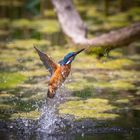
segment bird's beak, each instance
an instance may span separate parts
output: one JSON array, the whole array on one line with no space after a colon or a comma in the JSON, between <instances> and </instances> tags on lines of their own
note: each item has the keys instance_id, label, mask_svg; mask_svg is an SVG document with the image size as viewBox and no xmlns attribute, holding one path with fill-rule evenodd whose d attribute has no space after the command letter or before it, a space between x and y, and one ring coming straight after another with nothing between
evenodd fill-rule
<instances>
[{"instance_id":1,"label":"bird's beak","mask_svg":"<svg viewBox=\"0 0 140 140\"><path fill-rule=\"evenodd\" d=\"M82 49L81 49L78 51L74 53L74 57L75 56L85 50L84 48Z\"/></svg>"}]
</instances>

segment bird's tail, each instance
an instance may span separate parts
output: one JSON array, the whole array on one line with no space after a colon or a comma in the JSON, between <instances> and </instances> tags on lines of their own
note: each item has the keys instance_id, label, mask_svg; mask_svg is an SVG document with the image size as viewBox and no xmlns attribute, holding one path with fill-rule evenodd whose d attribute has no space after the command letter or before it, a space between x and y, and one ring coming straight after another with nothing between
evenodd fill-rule
<instances>
[{"instance_id":1,"label":"bird's tail","mask_svg":"<svg viewBox=\"0 0 140 140\"><path fill-rule=\"evenodd\" d=\"M52 98L55 96L55 92L51 92L48 88L47 97Z\"/></svg>"}]
</instances>

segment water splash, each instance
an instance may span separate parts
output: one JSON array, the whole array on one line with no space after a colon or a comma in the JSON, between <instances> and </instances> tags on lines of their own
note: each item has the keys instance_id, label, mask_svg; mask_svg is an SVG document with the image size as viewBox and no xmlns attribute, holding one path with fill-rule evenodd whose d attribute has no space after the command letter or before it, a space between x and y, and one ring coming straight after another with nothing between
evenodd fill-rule
<instances>
[{"instance_id":1,"label":"water splash","mask_svg":"<svg viewBox=\"0 0 140 140\"><path fill-rule=\"evenodd\" d=\"M56 122L58 117L56 113L54 112L56 112L55 105L53 106L52 107L47 104L48 105L44 105L44 107L40 110L42 111L42 115L39 122L39 126L40 126L38 130L41 131L51 134L49 133L53 133L51 132L54 131L55 127L53 126L55 126L55 122Z\"/></svg>"},{"instance_id":2,"label":"water splash","mask_svg":"<svg viewBox=\"0 0 140 140\"><path fill-rule=\"evenodd\" d=\"M65 100L65 93L66 93L64 88L64 84L62 88L60 89L62 90L58 90L55 97L52 99L47 99L45 104L42 106L41 110L42 114L40 119L39 122L39 126L38 131L48 133L46 134L51 134L55 132L61 128L64 128L65 126L65 125L62 120L58 113L57 108L60 103ZM63 96L60 95L63 94Z\"/></svg>"}]
</instances>

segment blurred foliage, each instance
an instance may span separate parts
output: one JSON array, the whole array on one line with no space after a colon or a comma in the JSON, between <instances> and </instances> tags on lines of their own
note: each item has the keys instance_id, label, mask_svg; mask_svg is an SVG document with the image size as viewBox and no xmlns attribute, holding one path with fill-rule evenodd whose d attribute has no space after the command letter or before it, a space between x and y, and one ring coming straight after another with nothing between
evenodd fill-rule
<instances>
[{"instance_id":1,"label":"blurred foliage","mask_svg":"<svg viewBox=\"0 0 140 140\"><path fill-rule=\"evenodd\" d=\"M38 111L29 111L31 112L23 113L25 112L21 113L16 113L12 114L10 119L19 119L17 118L30 119L35 120L39 118L40 114Z\"/></svg>"},{"instance_id":2,"label":"blurred foliage","mask_svg":"<svg viewBox=\"0 0 140 140\"><path fill-rule=\"evenodd\" d=\"M25 50L24 49L26 50L26 48L29 49L33 49L34 44L35 45L38 45L43 46L51 44L49 42L49 41L44 40L30 39L24 39L20 40L15 40L11 42L10 41L7 45L8 48L17 48L23 50L21 49Z\"/></svg>"},{"instance_id":3,"label":"blurred foliage","mask_svg":"<svg viewBox=\"0 0 140 140\"><path fill-rule=\"evenodd\" d=\"M43 50L57 62L65 56L69 51L75 51L78 49L72 44L67 44L65 37L61 32L61 29L57 20L56 15L52 8L48 3L48 7L43 9L43 15L40 14L40 4L38 0L31 0L26 3L23 0L23 5L17 4L13 4L13 9L10 11L5 8L9 15L1 13L0 26L0 119L15 119L19 118L30 119L38 119L40 115L40 110L38 110L46 98L48 78L49 74L40 61L33 47L35 45L42 50ZM98 61L93 53L99 53L107 51L100 48L90 51L90 53L81 53L75 60L72 65L72 73L66 83L65 87L73 93L67 97L68 101L62 104L58 107L60 114L70 114L76 116L77 119L88 118L99 120L109 120L121 118L121 111L127 112L126 106L128 110L139 110L139 101L140 90L139 86L140 80L139 63L140 59L139 52L140 42L132 43L133 47L126 49L118 49L114 50L109 54L110 58L104 57ZM74 0L77 9L86 22L89 29L88 37L93 37L102 33L125 26L140 20L140 8L136 5L128 8L127 11L120 12L118 1L112 1L109 10L109 14L107 17L104 13L104 5L103 1L96 1ZM0 2L0 6L9 1ZM15 3L16 0L12 1Z\"/></svg>"},{"instance_id":4,"label":"blurred foliage","mask_svg":"<svg viewBox=\"0 0 140 140\"><path fill-rule=\"evenodd\" d=\"M0 28L3 28L8 26L10 21L9 19L5 18L1 18L0 23Z\"/></svg>"},{"instance_id":5,"label":"blurred foliage","mask_svg":"<svg viewBox=\"0 0 140 140\"><path fill-rule=\"evenodd\" d=\"M77 117L76 119L90 118L100 120L114 119L118 117L119 117L119 115L111 113L111 110L117 109L117 107L109 104L109 101L105 99L96 98L94 99L89 99L82 101L69 101L64 104L60 105L59 109L60 109L59 113L64 114L68 114L73 115ZM107 112L108 110L108 114Z\"/></svg>"},{"instance_id":6,"label":"blurred foliage","mask_svg":"<svg viewBox=\"0 0 140 140\"><path fill-rule=\"evenodd\" d=\"M27 10L33 14L36 15L39 13L39 8L38 7L40 3L40 0L27 0L27 4L26 2L25 5L26 10Z\"/></svg>"},{"instance_id":7,"label":"blurred foliage","mask_svg":"<svg viewBox=\"0 0 140 140\"><path fill-rule=\"evenodd\" d=\"M26 19L16 19L18 20L14 20L11 25L13 28L32 28L31 21L32 20Z\"/></svg>"},{"instance_id":8,"label":"blurred foliage","mask_svg":"<svg viewBox=\"0 0 140 140\"><path fill-rule=\"evenodd\" d=\"M57 32L61 29L60 28L58 24L58 21L56 20L45 20L43 19L37 20L21 19L17 19L19 20L15 20L13 21L11 26L14 28L21 29L23 28L28 29L33 29L39 32L44 33L50 33Z\"/></svg>"},{"instance_id":9,"label":"blurred foliage","mask_svg":"<svg viewBox=\"0 0 140 140\"><path fill-rule=\"evenodd\" d=\"M16 85L26 80L26 77L19 73L10 73L6 72L8 73L4 72L1 72L0 75L0 89L5 89L10 88L18 86Z\"/></svg>"}]
</instances>

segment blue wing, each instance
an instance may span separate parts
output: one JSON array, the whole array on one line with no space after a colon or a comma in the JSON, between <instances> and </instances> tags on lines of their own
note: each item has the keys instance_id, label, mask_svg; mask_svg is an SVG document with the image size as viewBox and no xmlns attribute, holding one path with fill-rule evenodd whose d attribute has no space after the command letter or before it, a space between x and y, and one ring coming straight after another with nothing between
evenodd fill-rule
<instances>
[{"instance_id":1,"label":"blue wing","mask_svg":"<svg viewBox=\"0 0 140 140\"><path fill-rule=\"evenodd\" d=\"M48 70L51 74L52 75L57 68L58 66L48 55L40 51L38 48L34 47L38 54L40 58L40 59Z\"/></svg>"}]
</instances>

